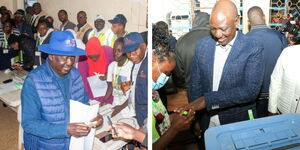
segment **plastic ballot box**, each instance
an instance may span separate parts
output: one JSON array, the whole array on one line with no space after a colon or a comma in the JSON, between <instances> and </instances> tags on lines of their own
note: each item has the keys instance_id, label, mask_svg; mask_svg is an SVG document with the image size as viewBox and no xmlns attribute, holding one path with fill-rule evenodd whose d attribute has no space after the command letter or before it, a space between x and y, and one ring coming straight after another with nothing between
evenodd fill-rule
<instances>
[{"instance_id":1,"label":"plastic ballot box","mask_svg":"<svg viewBox=\"0 0 300 150\"><path fill-rule=\"evenodd\" d=\"M216 127L208 129L205 133L205 145L207 150L300 150L300 114L285 114L252 120L251 120L229 124Z\"/></svg>"}]
</instances>

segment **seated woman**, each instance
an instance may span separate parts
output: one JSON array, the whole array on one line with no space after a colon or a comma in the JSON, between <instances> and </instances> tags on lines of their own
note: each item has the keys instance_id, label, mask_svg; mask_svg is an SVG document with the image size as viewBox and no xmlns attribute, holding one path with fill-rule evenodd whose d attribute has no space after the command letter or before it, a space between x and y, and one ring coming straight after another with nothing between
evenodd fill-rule
<instances>
[{"instance_id":1,"label":"seated woman","mask_svg":"<svg viewBox=\"0 0 300 150\"><path fill-rule=\"evenodd\" d=\"M185 114L175 113L169 115L160 98L157 90L164 86L168 80L172 70L176 67L175 55L173 52L166 50L154 50L152 58L152 88L153 92L152 97L152 110L153 114L152 119L152 129L153 149L157 150L161 150L166 149L168 145L179 132L189 129L193 119L196 113L191 110L189 112L185 112Z\"/></svg>"},{"instance_id":2,"label":"seated woman","mask_svg":"<svg viewBox=\"0 0 300 150\"><path fill-rule=\"evenodd\" d=\"M105 81L106 80L107 66L108 66L110 62L107 62L106 57L106 55L103 48L101 44L97 38L92 38L87 42L86 47L87 55L79 58L78 67L78 69L82 77L84 84L86 90L90 99L92 100L96 100L100 102L105 98L105 101L108 103L112 103L112 97L104 98L106 97L103 96L99 97L95 97L93 94L89 84L87 78L95 75L100 74L99 80Z\"/></svg>"},{"instance_id":3,"label":"seated woman","mask_svg":"<svg viewBox=\"0 0 300 150\"><path fill-rule=\"evenodd\" d=\"M124 39L125 38L121 37L115 41L113 49L113 54L115 61L114 61L109 65L108 70L107 76L108 88L105 96L103 100L101 105L105 105L108 98L109 98L112 94L114 99L113 102L114 110L112 113L112 117L118 113L121 112L127 116L125 117L134 116L135 114L134 109L128 101L130 91L131 81L130 76L131 78L131 72L133 65L133 63L128 59L127 55L122 53L124 46Z\"/></svg>"}]
</instances>

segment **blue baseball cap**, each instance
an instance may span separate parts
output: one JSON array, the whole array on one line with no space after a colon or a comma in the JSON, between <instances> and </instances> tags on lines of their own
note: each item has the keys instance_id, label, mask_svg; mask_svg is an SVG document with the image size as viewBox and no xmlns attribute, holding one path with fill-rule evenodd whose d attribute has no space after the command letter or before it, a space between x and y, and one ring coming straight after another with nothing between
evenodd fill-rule
<instances>
[{"instance_id":1,"label":"blue baseball cap","mask_svg":"<svg viewBox=\"0 0 300 150\"><path fill-rule=\"evenodd\" d=\"M110 22L112 24L118 24L116 23L120 24L123 24L124 26L127 22L127 21L126 17L122 14L118 14L112 19L107 21Z\"/></svg>"},{"instance_id":2,"label":"blue baseball cap","mask_svg":"<svg viewBox=\"0 0 300 150\"><path fill-rule=\"evenodd\" d=\"M141 35L139 35L141 34L137 32L133 32L128 34L124 37L124 45L123 54L126 53L132 52L137 50L137 49L141 43L144 43L144 41Z\"/></svg>"},{"instance_id":3,"label":"blue baseball cap","mask_svg":"<svg viewBox=\"0 0 300 150\"><path fill-rule=\"evenodd\" d=\"M51 35L50 42L49 44L45 44L38 46L38 49L48 54L58 55L67 56L77 56L86 55L86 51L77 47L76 41L73 35L70 31L53 31Z\"/></svg>"}]
</instances>

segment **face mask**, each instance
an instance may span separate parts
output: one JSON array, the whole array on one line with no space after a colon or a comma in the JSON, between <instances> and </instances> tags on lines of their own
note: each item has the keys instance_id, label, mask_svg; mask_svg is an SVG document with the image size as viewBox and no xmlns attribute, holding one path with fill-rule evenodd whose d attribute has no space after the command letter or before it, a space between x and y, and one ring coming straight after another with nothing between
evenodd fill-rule
<instances>
[{"instance_id":1,"label":"face mask","mask_svg":"<svg viewBox=\"0 0 300 150\"><path fill-rule=\"evenodd\" d=\"M168 76L165 75L167 74L161 73L159 77L156 82L152 81L152 88L153 90L157 90L161 88L165 85L169 78Z\"/></svg>"},{"instance_id":2,"label":"face mask","mask_svg":"<svg viewBox=\"0 0 300 150\"><path fill-rule=\"evenodd\" d=\"M156 61L158 68L158 72L159 70L160 75L155 83L152 79L152 88L153 90L157 90L161 88L165 85L169 78L166 74L161 72L159 68L159 66L157 62L158 61Z\"/></svg>"}]
</instances>

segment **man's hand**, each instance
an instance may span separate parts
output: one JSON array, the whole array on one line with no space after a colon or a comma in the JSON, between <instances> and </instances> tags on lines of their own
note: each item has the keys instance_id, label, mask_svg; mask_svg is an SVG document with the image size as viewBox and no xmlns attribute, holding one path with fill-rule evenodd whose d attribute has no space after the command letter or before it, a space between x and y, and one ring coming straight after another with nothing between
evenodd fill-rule
<instances>
[{"instance_id":1,"label":"man's hand","mask_svg":"<svg viewBox=\"0 0 300 150\"><path fill-rule=\"evenodd\" d=\"M13 65L13 69L14 68L17 70L23 70L23 68L20 63L14 63Z\"/></svg>"},{"instance_id":2,"label":"man's hand","mask_svg":"<svg viewBox=\"0 0 300 150\"><path fill-rule=\"evenodd\" d=\"M121 90L122 90L124 95L126 95L126 92L130 89L131 85L131 81L125 81L127 82L122 82L121 85Z\"/></svg>"},{"instance_id":3,"label":"man's hand","mask_svg":"<svg viewBox=\"0 0 300 150\"><path fill-rule=\"evenodd\" d=\"M134 128L127 124L123 123L116 123L112 125L115 129L115 131L114 131L110 125L109 130L113 132L112 133L113 138L121 138L129 140L132 140L136 138L136 135L137 129ZM117 134L115 133L116 130Z\"/></svg>"},{"instance_id":4,"label":"man's hand","mask_svg":"<svg viewBox=\"0 0 300 150\"><path fill-rule=\"evenodd\" d=\"M203 96L197 99L191 103L189 103L189 104L179 108L175 109L174 112L183 113L181 112L189 110L198 111L204 109L206 106L205 102L205 98Z\"/></svg>"},{"instance_id":5,"label":"man's hand","mask_svg":"<svg viewBox=\"0 0 300 150\"><path fill-rule=\"evenodd\" d=\"M99 79L103 81L106 81L107 79L107 75L103 75L105 76L99 76Z\"/></svg>"},{"instance_id":6,"label":"man's hand","mask_svg":"<svg viewBox=\"0 0 300 150\"><path fill-rule=\"evenodd\" d=\"M102 125L103 123L103 116L99 114L96 116L96 117L89 121L91 122L95 122L96 121L95 125L94 123L93 126L91 127L96 128Z\"/></svg>"},{"instance_id":7,"label":"man's hand","mask_svg":"<svg viewBox=\"0 0 300 150\"><path fill-rule=\"evenodd\" d=\"M89 133L90 129L86 124L82 123L69 123L67 127L67 133L73 136L79 137L84 136L85 136Z\"/></svg>"}]
</instances>

